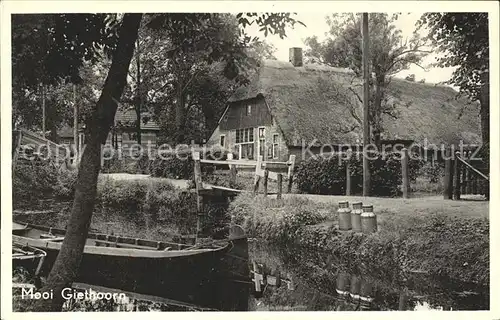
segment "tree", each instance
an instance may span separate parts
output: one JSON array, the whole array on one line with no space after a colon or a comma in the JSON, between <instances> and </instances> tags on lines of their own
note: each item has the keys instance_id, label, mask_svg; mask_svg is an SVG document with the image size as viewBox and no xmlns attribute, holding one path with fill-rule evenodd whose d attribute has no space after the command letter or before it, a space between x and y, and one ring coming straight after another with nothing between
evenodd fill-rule
<instances>
[{"instance_id":1,"label":"tree","mask_svg":"<svg viewBox=\"0 0 500 320\"><path fill-rule=\"evenodd\" d=\"M397 97L398 93L390 90L389 85L393 76L400 71L406 69L412 64L418 65L422 59L429 51L424 49L424 42L415 32L411 39L405 39L404 43L401 30L396 29L394 22L398 17L397 13L391 16L380 13L370 13L369 17L370 55L370 68L372 75L370 82L370 124L374 143L378 146L380 142L380 136L384 129L382 116L386 115L392 118L397 118L396 106L392 97ZM353 83L355 79L361 77L362 63L361 18L360 14L335 14L327 18L327 22L330 26L329 37L321 43L314 37L306 38L305 43L309 47L304 54L310 61L322 63L335 67L348 68L354 71L355 76L352 80L350 90L362 104L362 99L355 88L361 85ZM358 114L359 106L351 104L347 106L351 114L358 124L362 127L362 118Z\"/></svg>"},{"instance_id":2,"label":"tree","mask_svg":"<svg viewBox=\"0 0 500 320\"><path fill-rule=\"evenodd\" d=\"M60 56L62 66L67 66L71 68L61 70L62 76L77 76L76 72L83 64L85 60L97 60L97 48L102 48L107 41L116 39L116 44L111 51L112 61L98 101L92 111L88 121L86 145L82 156L77 179L73 204L64 240L60 251L42 291L53 291L54 300L39 300L31 307L35 311L56 311L61 309L63 302L61 295L62 289L71 285L77 274L90 224L95 202L98 174L100 169L101 149L113 124L115 114L124 89L137 38L142 15L137 13L126 13L121 20L115 16L110 20L108 15L58 15L59 23L52 27L42 24L42 28L54 31L56 41L52 48L55 54ZM245 20L245 25L254 22L263 27L266 34L270 32L284 36L286 27L296 21L288 14L273 13L269 14L239 14L239 23ZM150 21L150 26L161 26L167 18L176 21L173 25L181 30L187 25L203 26L203 16L186 14L180 15L173 14L160 16ZM224 68L224 74L231 78L237 77L239 72L236 56L231 52L227 52L221 47L220 51L214 51L208 55L223 56L233 61ZM110 24L119 28L109 28ZM119 30L116 38L114 30ZM17 65L22 66L22 58ZM61 66L53 66L56 71Z\"/></svg>"},{"instance_id":3,"label":"tree","mask_svg":"<svg viewBox=\"0 0 500 320\"><path fill-rule=\"evenodd\" d=\"M12 16L12 75L13 126L27 126L33 128L41 128L41 120L42 90L46 95L47 127L51 132L51 138L55 139L56 131L63 122L70 122L73 114L69 111L72 100L72 83L79 85L83 84L82 77L86 77L89 63L96 63L104 56L110 53L116 44L116 25L113 21L115 15L91 14L70 15L64 14L50 14L44 15L25 14ZM86 87L77 91L88 96L90 88ZM106 37L101 36L106 33Z\"/></svg>"},{"instance_id":4,"label":"tree","mask_svg":"<svg viewBox=\"0 0 500 320\"><path fill-rule=\"evenodd\" d=\"M417 23L418 28L427 27L428 31L427 40L436 47L441 55L437 56L435 66L442 67L457 67L447 83L457 85L460 89L460 93L466 95L473 101L479 101L481 122L482 139L486 160L489 164L489 109L490 105L489 96L489 50L488 13L453 13L424 13Z\"/></svg>"}]
</instances>

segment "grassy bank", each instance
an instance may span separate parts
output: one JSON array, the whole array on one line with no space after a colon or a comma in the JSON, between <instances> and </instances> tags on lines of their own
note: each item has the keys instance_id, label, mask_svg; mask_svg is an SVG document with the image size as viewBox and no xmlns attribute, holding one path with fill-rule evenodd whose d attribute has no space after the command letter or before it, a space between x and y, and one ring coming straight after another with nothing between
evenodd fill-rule
<instances>
[{"instance_id":1,"label":"grassy bank","mask_svg":"<svg viewBox=\"0 0 500 320\"><path fill-rule=\"evenodd\" d=\"M483 287L489 286L489 222L487 218L487 207L478 202L468 202L467 205L454 206L452 202L438 201L387 199L370 199L378 215L379 233L367 235L338 231L336 213L337 208L336 203L331 201L317 201L297 196L288 196L281 200L259 197L254 199L249 195L240 195L230 206L229 211L235 221L241 224L253 235L285 249L288 260L303 263L307 262L321 269L337 270L341 268L357 273L368 273L374 277L385 279L390 282L401 283L415 274L422 274L451 283L464 282Z\"/></svg>"},{"instance_id":2,"label":"grassy bank","mask_svg":"<svg viewBox=\"0 0 500 320\"><path fill-rule=\"evenodd\" d=\"M136 179L119 179L115 177L101 176L98 181L96 203L91 225L91 232L112 233L118 235L136 237L155 240L164 239L168 236L184 234L194 234L196 230L197 215L196 210L196 194L173 184L168 179L158 178ZM71 209L72 201L62 203L57 202L51 206L53 210L42 213L14 216L19 220L42 225L48 225L60 228L65 228ZM207 212L205 223L207 230L216 227L221 216L221 203L215 204L206 204Z\"/></svg>"}]
</instances>

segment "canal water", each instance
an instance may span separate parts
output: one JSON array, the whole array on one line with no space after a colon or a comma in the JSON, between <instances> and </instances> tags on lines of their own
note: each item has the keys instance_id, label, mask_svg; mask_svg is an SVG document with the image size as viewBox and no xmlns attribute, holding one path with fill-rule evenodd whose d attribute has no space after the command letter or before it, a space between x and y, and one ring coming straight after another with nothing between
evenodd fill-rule
<instances>
[{"instance_id":1,"label":"canal water","mask_svg":"<svg viewBox=\"0 0 500 320\"><path fill-rule=\"evenodd\" d=\"M168 301L169 291L176 288L167 288L163 299L156 300L132 295L108 301L67 301L63 310L94 311L191 311L219 310L226 311L348 311L393 310L489 310L489 288L483 288L470 284L456 282L441 278L435 278L423 273L410 274L400 281L392 282L366 274L360 274L342 265L334 265L328 261L320 265L315 265L316 259L307 258L315 254L299 247L286 248L270 245L251 238L247 244L225 257L218 267L220 271L217 277L200 285L199 290L212 293L200 300L179 302Z\"/></svg>"},{"instance_id":2,"label":"canal water","mask_svg":"<svg viewBox=\"0 0 500 320\"><path fill-rule=\"evenodd\" d=\"M405 310L489 310L489 294L487 288L483 290L471 289L471 285L444 282L439 279L431 279L425 274L416 275L404 283L388 283L382 279L376 279L367 274L358 274L350 273L339 268L321 268L312 264L306 260L292 260L283 250L255 240L248 243L248 260L243 262L240 258L226 260L232 265L219 266L223 271L218 278L209 283L200 284L200 290L211 290L212 294L201 300L190 303L168 301L168 288L164 297L156 300L133 295L110 300L70 300L64 305L64 310L79 311L208 311L212 310L233 311L346 311ZM245 268L249 274L243 274Z\"/></svg>"}]
</instances>

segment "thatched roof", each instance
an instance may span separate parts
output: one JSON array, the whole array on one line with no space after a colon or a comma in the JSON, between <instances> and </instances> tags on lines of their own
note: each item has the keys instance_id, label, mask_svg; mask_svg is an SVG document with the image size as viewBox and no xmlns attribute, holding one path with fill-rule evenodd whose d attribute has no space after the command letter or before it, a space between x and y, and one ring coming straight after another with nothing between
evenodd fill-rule
<instances>
[{"instance_id":1,"label":"thatched roof","mask_svg":"<svg viewBox=\"0 0 500 320\"><path fill-rule=\"evenodd\" d=\"M115 117L115 125L122 125L126 127L135 127L135 123L137 120L137 115L135 109L130 108L123 110L117 110ZM159 126L155 121L151 119L151 114L147 112L141 112L141 130L159 130Z\"/></svg>"},{"instance_id":2,"label":"thatched roof","mask_svg":"<svg viewBox=\"0 0 500 320\"><path fill-rule=\"evenodd\" d=\"M264 96L272 115L282 130L288 146L301 146L303 140L308 144L316 139L319 144L332 144L355 143L362 140L362 129L349 111L354 108L358 116L362 119L362 106L349 87L353 88L361 97L362 89L359 80L348 70L318 65L306 65L302 67L294 67L291 63L273 60L263 61L259 71L249 85L239 88L228 101L233 102L254 98L260 95ZM391 94L391 102L395 103L398 115L397 119L384 115L384 131L382 136L384 140L402 139L420 142L425 138L431 143L439 144L458 143L461 139L467 144L480 144L480 125L477 104L470 105L463 109L469 103L464 99L456 99L457 92L449 87L412 82L393 78L389 86Z\"/></svg>"}]
</instances>

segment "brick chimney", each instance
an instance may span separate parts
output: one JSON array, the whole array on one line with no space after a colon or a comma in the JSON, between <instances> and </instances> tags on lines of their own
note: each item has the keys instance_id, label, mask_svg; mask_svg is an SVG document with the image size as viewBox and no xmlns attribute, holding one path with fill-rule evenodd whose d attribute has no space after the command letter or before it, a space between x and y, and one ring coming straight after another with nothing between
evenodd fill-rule
<instances>
[{"instance_id":1,"label":"brick chimney","mask_svg":"<svg viewBox=\"0 0 500 320\"><path fill-rule=\"evenodd\" d=\"M298 47L293 47L289 49L289 62L291 62L293 66L298 67L303 66L303 61L302 48Z\"/></svg>"}]
</instances>

